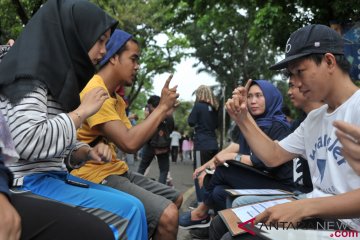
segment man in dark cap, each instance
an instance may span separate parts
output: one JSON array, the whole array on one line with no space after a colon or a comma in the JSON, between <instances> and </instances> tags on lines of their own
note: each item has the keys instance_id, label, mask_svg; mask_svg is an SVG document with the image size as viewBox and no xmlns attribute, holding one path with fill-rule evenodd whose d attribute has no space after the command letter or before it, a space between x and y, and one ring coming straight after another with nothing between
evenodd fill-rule
<instances>
[{"instance_id":1,"label":"man in dark cap","mask_svg":"<svg viewBox=\"0 0 360 240\"><path fill-rule=\"evenodd\" d=\"M360 214L360 178L347 162L341 151L341 145L335 133L336 130L333 125L333 120L341 120L360 126L360 92L349 76L350 65L344 56L342 39L340 35L329 27L317 24L303 27L292 33L286 44L286 49L285 59L273 65L270 69L277 70L284 69L290 80L307 99L315 101L322 101L326 104L311 112L295 132L279 142L275 142L263 135L251 118L246 108L246 95L251 79L245 87L239 87L234 90L232 99L228 100L226 108L231 117L238 125L254 153L268 166L274 167L293 159L298 156L302 156L308 160L314 190L303 199L275 206L267 209L256 217L256 222L272 223L285 222L299 222L305 219L317 217L338 219L352 229L360 230L360 222L358 218Z\"/></svg>"},{"instance_id":2,"label":"man in dark cap","mask_svg":"<svg viewBox=\"0 0 360 240\"><path fill-rule=\"evenodd\" d=\"M89 181L106 185L127 193L136 197L143 203L146 211L149 235L157 239L176 239L178 226L178 209L181 205L182 199L180 192L156 181L150 179L140 174L130 171L125 161L116 159L115 146L128 153L133 153L143 146L152 136L158 128L156 128L176 106L176 102L179 95L176 91L176 87L169 88L171 76L166 82L162 90L161 98L158 107L141 123L132 127L125 111L126 105L124 101L116 92L117 88L121 86L131 86L135 80L139 66L140 49L136 40L128 32L116 29L106 46L107 53L100 64L100 70L87 84L80 94L81 98L93 88L100 87L106 90L109 96L98 112L84 122L78 132L78 139L92 146L99 142L108 143L112 148L112 157L110 162L99 164L93 161L89 161L78 169L75 169L70 173Z\"/></svg>"}]
</instances>

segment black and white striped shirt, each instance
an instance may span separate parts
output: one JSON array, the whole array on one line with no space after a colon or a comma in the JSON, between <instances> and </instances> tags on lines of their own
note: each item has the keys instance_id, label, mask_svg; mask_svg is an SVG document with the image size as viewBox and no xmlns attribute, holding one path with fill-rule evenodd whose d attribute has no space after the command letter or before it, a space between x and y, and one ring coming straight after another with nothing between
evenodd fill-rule
<instances>
[{"instance_id":1,"label":"black and white striped shirt","mask_svg":"<svg viewBox=\"0 0 360 240\"><path fill-rule=\"evenodd\" d=\"M15 178L14 185L22 185L23 176L35 173L53 171L67 171L63 160L68 156L72 149L79 147L84 144L76 141L76 129L74 124L70 117L63 111L59 103L54 100L48 92L46 87L43 85L37 88L27 95L16 105L12 105L4 96L0 95L0 109L4 116L9 126L14 142L16 149L20 156L18 161L5 163L14 174Z\"/></svg>"}]
</instances>

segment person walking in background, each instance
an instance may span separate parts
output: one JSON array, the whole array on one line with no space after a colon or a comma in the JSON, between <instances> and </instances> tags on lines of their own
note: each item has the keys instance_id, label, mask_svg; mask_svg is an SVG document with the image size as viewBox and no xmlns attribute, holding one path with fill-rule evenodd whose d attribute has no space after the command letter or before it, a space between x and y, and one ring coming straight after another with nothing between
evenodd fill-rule
<instances>
[{"instance_id":1,"label":"person walking in background","mask_svg":"<svg viewBox=\"0 0 360 240\"><path fill-rule=\"evenodd\" d=\"M219 106L218 101L215 97L210 87L204 85L200 85L196 91L196 98L195 103L190 114L188 118L188 124L192 127L194 127L194 170L207 162L211 159L217 154L218 150L218 145L217 138L215 130L217 129L218 125L218 108ZM203 201L203 199L197 179L195 179L195 185L198 203Z\"/></svg>"},{"instance_id":2,"label":"person walking in background","mask_svg":"<svg viewBox=\"0 0 360 240\"><path fill-rule=\"evenodd\" d=\"M185 135L183 141L182 140L182 145L183 159L186 160L192 160L192 153L191 155L192 148L192 144L191 140L190 140L188 135Z\"/></svg>"},{"instance_id":3,"label":"person walking in background","mask_svg":"<svg viewBox=\"0 0 360 240\"><path fill-rule=\"evenodd\" d=\"M177 160L180 146L180 140L182 136L181 135L177 130L178 130L177 127L174 127L174 129L170 135L171 141L171 156L172 162L175 162L176 164Z\"/></svg>"},{"instance_id":4,"label":"person walking in background","mask_svg":"<svg viewBox=\"0 0 360 240\"><path fill-rule=\"evenodd\" d=\"M160 174L159 177L159 182L166 184L167 180L168 173L170 168L169 158L170 144L171 139L170 138L170 134L174 128L174 120L171 115L167 117L162 121L158 127L158 130L148 142L144 144L142 151L142 159L139 166L138 171L139 173L144 174L146 170L149 166L155 156L157 157ZM153 95L148 99L147 104L147 109L149 116L160 103L160 96ZM157 138L156 140L156 135L162 135L166 136L170 140L163 146L155 146L159 143Z\"/></svg>"}]
</instances>

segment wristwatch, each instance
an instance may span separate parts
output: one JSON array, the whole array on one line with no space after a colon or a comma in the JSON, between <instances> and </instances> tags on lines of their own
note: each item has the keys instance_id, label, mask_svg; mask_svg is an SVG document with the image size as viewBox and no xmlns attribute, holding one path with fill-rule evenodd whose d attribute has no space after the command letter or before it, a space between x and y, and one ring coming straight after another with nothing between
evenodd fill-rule
<instances>
[{"instance_id":1,"label":"wristwatch","mask_svg":"<svg viewBox=\"0 0 360 240\"><path fill-rule=\"evenodd\" d=\"M235 157L234 160L238 162L241 162L242 154L238 153Z\"/></svg>"}]
</instances>

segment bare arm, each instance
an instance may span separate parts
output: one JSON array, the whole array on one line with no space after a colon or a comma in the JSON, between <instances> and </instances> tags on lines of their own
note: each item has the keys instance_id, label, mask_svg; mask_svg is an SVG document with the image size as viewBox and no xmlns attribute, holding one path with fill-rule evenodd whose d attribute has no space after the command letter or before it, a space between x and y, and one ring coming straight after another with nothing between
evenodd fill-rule
<instances>
[{"instance_id":1,"label":"bare arm","mask_svg":"<svg viewBox=\"0 0 360 240\"><path fill-rule=\"evenodd\" d=\"M151 138L156 131L159 124L176 108L177 104L177 99L179 95L176 91L177 87L169 88L170 81L172 76L170 76L167 80L162 90L160 102L157 108L141 123L129 129L120 121L112 121L106 122L97 126L97 127L101 132L103 136L105 136L118 147L124 151L130 153L137 151L143 144Z\"/></svg>"},{"instance_id":2,"label":"bare arm","mask_svg":"<svg viewBox=\"0 0 360 240\"><path fill-rule=\"evenodd\" d=\"M202 172L207 168L208 168L212 169L216 167L215 165L221 165L227 160L232 159L235 157L239 150L239 144L232 142L227 146L227 147L223 149L218 153L211 159L207 162L201 166L194 170L193 176L194 180ZM218 161L220 161L216 164L215 163L216 159ZM225 159L223 158L228 158L222 161L219 159Z\"/></svg>"},{"instance_id":3,"label":"bare arm","mask_svg":"<svg viewBox=\"0 0 360 240\"><path fill-rule=\"evenodd\" d=\"M272 140L264 133L263 133L249 113L246 106L247 90L249 88L251 81L249 80L245 87L239 87L234 90L232 99L229 99L226 104L226 109L231 118L236 122L249 145L255 155L264 162L267 166L271 167L275 167L293 159L297 155L288 152L281 147L277 142Z\"/></svg>"},{"instance_id":4,"label":"bare arm","mask_svg":"<svg viewBox=\"0 0 360 240\"><path fill-rule=\"evenodd\" d=\"M304 219L317 217L324 218L334 218L339 219L358 218L360 215L360 189L359 189L339 195L329 197L313 198L299 200L288 203L277 205L266 210L256 217L256 222L272 223L279 222L291 222L295 223Z\"/></svg>"},{"instance_id":5,"label":"bare arm","mask_svg":"<svg viewBox=\"0 0 360 240\"><path fill-rule=\"evenodd\" d=\"M82 146L78 149L72 152L68 163L71 168L75 169L80 167L88 161L91 160L99 162L104 161L102 162L107 162L111 161L112 154L111 150L109 146L101 142L97 144L92 148L87 145Z\"/></svg>"},{"instance_id":6,"label":"bare arm","mask_svg":"<svg viewBox=\"0 0 360 240\"><path fill-rule=\"evenodd\" d=\"M10 203L9 200L4 194L0 193L0 239L6 239L13 240L20 239L21 229L21 220L19 215L15 209Z\"/></svg>"}]
</instances>

